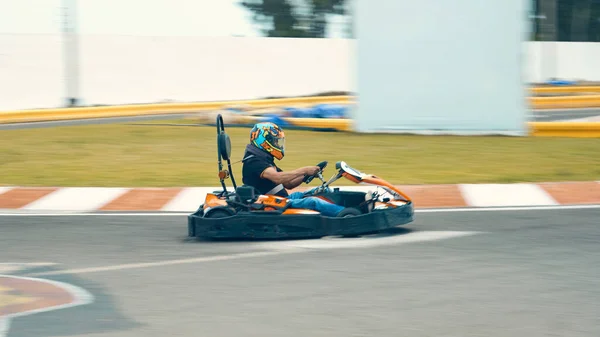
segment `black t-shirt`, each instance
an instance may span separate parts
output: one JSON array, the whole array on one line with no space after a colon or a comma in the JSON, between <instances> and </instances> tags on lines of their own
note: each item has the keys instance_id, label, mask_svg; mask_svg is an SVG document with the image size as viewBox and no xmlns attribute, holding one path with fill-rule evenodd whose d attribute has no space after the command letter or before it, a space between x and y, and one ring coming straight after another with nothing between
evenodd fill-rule
<instances>
[{"instance_id":1,"label":"black t-shirt","mask_svg":"<svg viewBox=\"0 0 600 337\"><path fill-rule=\"evenodd\" d=\"M262 178L261 175L267 168L274 167L279 172L283 171L278 167L276 165L272 159L270 161L266 159L256 156L252 156L251 158L244 160L242 169L243 183L246 185L252 186L259 190L261 194L272 194L284 197L288 196L287 190L281 185L279 185L266 178Z\"/></svg>"}]
</instances>

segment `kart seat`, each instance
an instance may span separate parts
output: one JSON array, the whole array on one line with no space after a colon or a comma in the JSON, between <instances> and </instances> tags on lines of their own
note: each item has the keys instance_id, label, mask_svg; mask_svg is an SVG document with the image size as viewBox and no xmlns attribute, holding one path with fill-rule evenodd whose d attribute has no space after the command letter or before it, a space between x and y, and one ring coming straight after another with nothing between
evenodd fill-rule
<instances>
[{"instance_id":1,"label":"kart seat","mask_svg":"<svg viewBox=\"0 0 600 337\"><path fill-rule=\"evenodd\" d=\"M217 144L219 153L222 159L227 161L230 160L231 154L231 141L229 137L226 133L222 132L222 133L218 134Z\"/></svg>"},{"instance_id":2,"label":"kart seat","mask_svg":"<svg viewBox=\"0 0 600 337\"><path fill-rule=\"evenodd\" d=\"M248 204L254 202L259 195L260 195L260 191L254 187L252 186L247 185L243 185L238 187L237 186L236 192L242 203L244 203Z\"/></svg>"}]
</instances>

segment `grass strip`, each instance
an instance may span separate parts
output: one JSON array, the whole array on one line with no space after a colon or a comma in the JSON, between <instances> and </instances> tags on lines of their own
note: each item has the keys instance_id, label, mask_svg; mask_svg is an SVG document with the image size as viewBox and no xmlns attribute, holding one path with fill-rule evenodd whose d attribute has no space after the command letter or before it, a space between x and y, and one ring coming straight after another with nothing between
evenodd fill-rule
<instances>
[{"instance_id":1,"label":"grass strip","mask_svg":"<svg viewBox=\"0 0 600 337\"><path fill-rule=\"evenodd\" d=\"M286 157L279 164L285 171L327 160L331 165L325 172L327 177L334 173L334 162L342 160L362 171L378 175L396 184L496 183L600 180L600 140L567 138L428 136L337 133L286 130ZM0 185L35 186L122 186L133 187L218 186L217 170L216 131L214 127L157 126L113 124L0 131ZM231 127L227 129L232 139L234 161L240 160L249 135L249 129ZM241 164L233 164L237 180L241 184ZM158 121L155 123L190 123L190 119L174 121Z\"/></svg>"}]
</instances>

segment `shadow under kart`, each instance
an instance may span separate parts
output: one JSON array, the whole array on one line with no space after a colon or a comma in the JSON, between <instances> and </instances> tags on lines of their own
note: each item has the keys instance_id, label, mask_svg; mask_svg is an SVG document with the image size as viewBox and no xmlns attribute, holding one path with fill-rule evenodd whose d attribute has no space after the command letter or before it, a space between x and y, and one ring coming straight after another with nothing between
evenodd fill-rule
<instances>
[{"instance_id":1,"label":"shadow under kart","mask_svg":"<svg viewBox=\"0 0 600 337\"><path fill-rule=\"evenodd\" d=\"M337 172L326 182L321 174L327 165L327 161L317 164L322 169L316 174L323 184L305 193L306 197L313 196L348 208L337 217L324 216L315 210L290 208L287 198L271 195L261 195L253 186L237 186L231 168L231 142L229 136L225 133L222 116L217 115L217 138L219 177L223 190L207 194L203 204L193 213L188 216L188 237L209 239L299 239L318 238L328 236L353 236L378 232L412 222L414 218L414 206L412 200L392 184L376 176L363 173L351 167L342 161L336 163ZM372 192L342 191L337 188L330 188L331 184L343 177L354 183L372 185L377 189ZM232 181L234 191L228 191L225 182L230 177ZM313 180L314 176L306 176L303 183L309 184ZM227 161L228 169L223 169L223 160Z\"/></svg>"}]
</instances>

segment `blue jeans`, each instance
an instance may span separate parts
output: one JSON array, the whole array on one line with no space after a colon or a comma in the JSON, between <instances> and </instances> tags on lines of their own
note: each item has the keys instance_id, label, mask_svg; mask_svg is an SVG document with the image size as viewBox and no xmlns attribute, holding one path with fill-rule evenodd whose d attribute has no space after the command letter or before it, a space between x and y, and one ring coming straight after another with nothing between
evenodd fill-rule
<instances>
[{"instance_id":1,"label":"blue jeans","mask_svg":"<svg viewBox=\"0 0 600 337\"><path fill-rule=\"evenodd\" d=\"M290 207L295 208L307 209L314 210L320 212L323 216L335 217L340 212L345 208L345 207L334 204L325 201L319 198L313 197L309 197L303 198L304 192L294 192L287 197L290 199Z\"/></svg>"}]
</instances>

